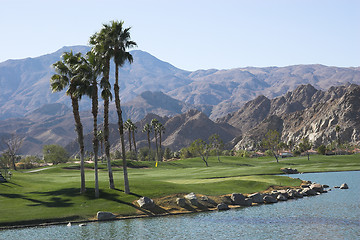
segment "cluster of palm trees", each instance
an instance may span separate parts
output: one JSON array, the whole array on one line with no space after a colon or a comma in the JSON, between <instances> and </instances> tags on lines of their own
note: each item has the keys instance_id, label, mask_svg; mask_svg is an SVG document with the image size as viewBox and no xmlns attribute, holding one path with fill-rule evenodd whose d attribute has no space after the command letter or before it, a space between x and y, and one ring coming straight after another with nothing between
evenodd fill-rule
<instances>
[{"instance_id":1,"label":"cluster of palm trees","mask_svg":"<svg viewBox=\"0 0 360 240\"><path fill-rule=\"evenodd\" d=\"M161 145L162 141L162 134L165 133L165 128L162 123L161 123L155 118L151 120L151 123L146 123L141 131L147 134L147 139L148 143L149 153L151 152L151 145L150 134L153 130L154 132L155 141L156 147L156 161L161 161L162 159L162 149Z\"/></svg>"},{"instance_id":2,"label":"cluster of palm trees","mask_svg":"<svg viewBox=\"0 0 360 240\"><path fill-rule=\"evenodd\" d=\"M102 133L103 135L109 178L109 184L111 189L115 188L111 166L110 159L109 126L109 104L112 98L111 84L109 80L110 68L110 63L112 59L115 64L115 82L113 86L116 109L118 117L118 128L120 136L122 152L124 183L124 193L129 194L130 192L127 169L124 140L124 126L122 118L122 114L119 91L119 68L126 62L132 63L133 59L132 55L127 50L137 45L130 37L130 28L124 28L124 21L112 21L108 24L103 24L102 29L90 37L91 51L84 56L80 53L66 52L62 55L62 60L53 64L56 73L51 78L50 82L52 91L55 92L61 91L67 88L66 93L71 99L76 129L80 151L80 162L81 182L80 193L85 193L84 150L83 131L79 111L79 102L83 96L87 96L91 98L92 102L93 126L93 145L94 157L95 179L95 196L99 198L98 173L98 162L99 132L97 128L98 102L98 83L101 90L100 94L104 104L104 120Z\"/></svg>"}]
</instances>

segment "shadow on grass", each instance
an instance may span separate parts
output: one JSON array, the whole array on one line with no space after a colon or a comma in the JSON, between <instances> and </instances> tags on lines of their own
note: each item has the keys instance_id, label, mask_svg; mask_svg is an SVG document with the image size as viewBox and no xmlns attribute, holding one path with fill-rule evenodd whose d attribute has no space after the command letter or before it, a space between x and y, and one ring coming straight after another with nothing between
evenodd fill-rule
<instances>
[{"instance_id":1,"label":"shadow on grass","mask_svg":"<svg viewBox=\"0 0 360 240\"><path fill-rule=\"evenodd\" d=\"M52 196L49 202L40 201L35 199L29 198L23 195L19 194L3 194L7 197L16 198L22 198L39 204L31 205L29 206L34 206L42 204L48 207L69 207L73 205L73 203L69 203L70 199L63 199L63 197L71 197L80 196L79 188L65 188L54 191L38 192L32 192L29 194L35 194L45 196ZM148 215L163 214L168 212L166 210L158 206L150 210L144 209L130 202L125 201L120 199L121 196L100 190L99 192L100 196L100 199L104 199L115 202L121 204L127 205L138 210L143 213ZM84 197L85 197L91 200L95 200L94 193L94 188L87 188ZM129 194L136 197L142 197L141 195L134 193ZM115 189L116 191L123 192L123 190L119 189Z\"/></svg>"},{"instance_id":2,"label":"shadow on grass","mask_svg":"<svg viewBox=\"0 0 360 240\"><path fill-rule=\"evenodd\" d=\"M70 199L63 199L59 197L53 197L49 199L51 201L44 201L28 197L22 194L12 194L0 193L0 196L8 198L17 199L22 199L30 201L34 203L35 204L28 204L28 206L40 206L42 205L46 207L69 207L73 205L73 203L70 203Z\"/></svg>"},{"instance_id":3,"label":"shadow on grass","mask_svg":"<svg viewBox=\"0 0 360 240\"><path fill-rule=\"evenodd\" d=\"M6 182L1 183L1 186L11 187L13 186L9 186L6 184L9 184L14 185L19 187L23 187L24 186L8 181Z\"/></svg>"}]
</instances>

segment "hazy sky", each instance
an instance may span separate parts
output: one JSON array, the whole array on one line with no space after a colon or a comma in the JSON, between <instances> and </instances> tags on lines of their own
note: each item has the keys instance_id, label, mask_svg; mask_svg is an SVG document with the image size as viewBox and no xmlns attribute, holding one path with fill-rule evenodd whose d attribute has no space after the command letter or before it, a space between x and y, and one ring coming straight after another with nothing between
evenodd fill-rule
<instances>
[{"instance_id":1,"label":"hazy sky","mask_svg":"<svg viewBox=\"0 0 360 240\"><path fill-rule=\"evenodd\" d=\"M125 26L132 26L131 38L138 43L138 49L146 51L158 58L182 69L191 70L215 68L222 69L250 66L283 66L297 64L311 64L316 63L333 66L360 66L360 0L354 0L216 0L141 0L20 0L0 0L0 62L10 59L34 57L53 52L64 46L79 45L86 45L90 36L111 20L125 20Z\"/></svg>"}]
</instances>

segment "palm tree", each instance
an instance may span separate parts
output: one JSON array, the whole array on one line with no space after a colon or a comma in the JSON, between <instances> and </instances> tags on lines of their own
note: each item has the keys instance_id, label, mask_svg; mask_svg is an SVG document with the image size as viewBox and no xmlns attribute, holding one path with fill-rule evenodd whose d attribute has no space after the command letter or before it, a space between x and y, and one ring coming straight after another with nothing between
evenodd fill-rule
<instances>
[{"instance_id":1,"label":"palm tree","mask_svg":"<svg viewBox=\"0 0 360 240\"><path fill-rule=\"evenodd\" d=\"M131 140L132 126L131 127L132 123L130 119L129 118L126 122L125 120L124 127L124 128L128 130L128 136L129 146L129 150L132 151L132 144Z\"/></svg>"},{"instance_id":2,"label":"palm tree","mask_svg":"<svg viewBox=\"0 0 360 240\"><path fill-rule=\"evenodd\" d=\"M104 137L105 153L107 161L107 165L109 178L109 186L111 190L115 188L112 171L110 159L110 154L109 131L109 102L112 98L111 89L111 85L109 81L110 65L110 60L112 55L112 51L110 47L110 43L107 36L108 31L105 24L103 29L91 36L90 40L90 44L93 46L91 51L97 56L101 59L101 67L102 77L100 82L100 86L102 89L101 96L104 101L104 120L103 131Z\"/></svg>"},{"instance_id":3,"label":"palm tree","mask_svg":"<svg viewBox=\"0 0 360 240\"><path fill-rule=\"evenodd\" d=\"M149 155L151 151L150 135L150 134L152 130L152 126L148 123L146 123L143 128L142 132L146 132L147 133L147 137L149 150Z\"/></svg>"},{"instance_id":4,"label":"palm tree","mask_svg":"<svg viewBox=\"0 0 360 240\"><path fill-rule=\"evenodd\" d=\"M165 127L159 122L158 122L154 129L154 131L157 131L159 135L159 158L161 162L162 160L162 149L161 145L162 141L162 133L165 133Z\"/></svg>"},{"instance_id":5,"label":"palm tree","mask_svg":"<svg viewBox=\"0 0 360 240\"><path fill-rule=\"evenodd\" d=\"M131 126L132 131L132 135L134 148L135 153L137 153L137 150L135 138L135 134L137 131L137 127L133 122L132 124L132 128Z\"/></svg>"},{"instance_id":6,"label":"palm tree","mask_svg":"<svg viewBox=\"0 0 360 240\"><path fill-rule=\"evenodd\" d=\"M124 21L111 21L109 25L104 25L104 29L107 29L108 33L107 37L111 43L109 44L112 49L112 57L114 58L115 68L115 81L114 86L115 102L118 118L118 126L120 137L122 149L123 166L124 182L125 193L129 194L130 192L127 169L124 138L124 129L122 117L122 112L120 103L119 88L119 68L127 61L132 64L133 58L131 54L126 50L137 45L134 41L131 41L130 34L130 28L123 28Z\"/></svg>"},{"instance_id":7,"label":"palm tree","mask_svg":"<svg viewBox=\"0 0 360 240\"><path fill-rule=\"evenodd\" d=\"M83 129L80 117L79 110L79 100L85 92L88 87L85 82L80 79L76 74L75 67L80 63L81 59L81 52L74 55L72 51L70 52L65 52L62 56L62 60L57 62L53 64L56 73L51 78L50 82L52 91L57 92L61 91L68 86L66 94L70 96L72 104L73 112L80 150L80 160L81 184L80 193L82 194L86 192L85 184L84 157Z\"/></svg>"},{"instance_id":8,"label":"palm tree","mask_svg":"<svg viewBox=\"0 0 360 240\"><path fill-rule=\"evenodd\" d=\"M153 127L154 131L155 140L156 148L156 159L158 160L159 155L158 150L158 136L157 138L158 131L156 130L157 124L160 122L155 118L151 120L151 126Z\"/></svg>"},{"instance_id":9,"label":"palm tree","mask_svg":"<svg viewBox=\"0 0 360 240\"><path fill-rule=\"evenodd\" d=\"M84 81L89 81L89 88L87 94L91 99L92 101L93 126L93 143L94 161L95 183L95 197L98 198L99 196L98 170L98 159L99 137L99 133L97 129L98 102L98 88L97 83L98 85L97 79L101 72L101 66L99 60L94 53L88 52L85 59L84 57L81 63L78 68L79 75L82 76Z\"/></svg>"}]
</instances>

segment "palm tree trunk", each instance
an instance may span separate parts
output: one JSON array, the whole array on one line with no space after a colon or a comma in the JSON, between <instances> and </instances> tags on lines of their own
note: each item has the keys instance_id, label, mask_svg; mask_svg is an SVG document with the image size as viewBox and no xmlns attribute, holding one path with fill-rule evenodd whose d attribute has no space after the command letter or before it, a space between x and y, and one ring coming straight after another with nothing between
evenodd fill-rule
<instances>
[{"instance_id":1,"label":"palm tree trunk","mask_svg":"<svg viewBox=\"0 0 360 240\"><path fill-rule=\"evenodd\" d=\"M83 129L80 118L78 100L76 97L72 96L71 96L73 112L75 123L77 133L78 137L78 141L80 149L80 166L81 184L80 193L82 194L86 192L85 181L84 162L84 152L83 133Z\"/></svg>"},{"instance_id":2,"label":"palm tree trunk","mask_svg":"<svg viewBox=\"0 0 360 240\"><path fill-rule=\"evenodd\" d=\"M147 131L147 137L148 141L149 153L150 155L151 149L150 136L150 131Z\"/></svg>"},{"instance_id":3,"label":"palm tree trunk","mask_svg":"<svg viewBox=\"0 0 360 240\"><path fill-rule=\"evenodd\" d=\"M163 161L162 157L162 153L161 140L162 140L161 137L161 130L159 133L159 156L160 154L159 159L161 161Z\"/></svg>"},{"instance_id":4,"label":"palm tree trunk","mask_svg":"<svg viewBox=\"0 0 360 240\"><path fill-rule=\"evenodd\" d=\"M120 136L122 151L123 165L124 185L124 190L125 194L129 194L130 192L128 176L127 168L127 164L125 151L124 134L124 129L122 117L122 112L120 103L119 90L118 79L119 75L119 71L118 69L119 67L116 63L115 72L115 82L114 87L115 99L115 103L118 116L118 125Z\"/></svg>"},{"instance_id":5,"label":"palm tree trunk","mask_svg":"<svg viewBox=\"0 0 360 240\"><path fill-rule=\"evenodd\" d=\"M155 136L156 150L156 158L158 162L159 156L158 147L158 143L156 129L155 131Z\"/></svg>"},{"instance_id":6,"label":"palm tree trunk","mask_svg":"<svg viewBox=\"0 0 360 240\"><path fill-rule=\"evenodd\" d=\"M98 106L97 83L95 80L92 85L93 85L92 100L92 104L93 124L93 129L94 133L93 137L93 141L94 161L95 181L95 198L99 198L99 191L98 172L98 148L99 143L98 138L97 124Z\"/></svg>"},{"instance_id":7,"label":"palm tree trunk","mask_svg":"<svg viewBox=\"0 0 360 240\"><path fill-rule=\"evenodd\" d=\"M109 110L109 97L106 97L105 101L104 99L104 139L105 151L107 162L108 171L109 179L109 185L110 189L115 189L113 177L111 164L110 159L110 153L109 134L108 112Z\"/></svg>"},{"instance_id":8,"label":"palm tree trunk","mask_svg":"<svg viewBox=\"0 0 360 240\"><path fill-rule=\"evenodd\" d=\"M135 153L137 153L136 145L135 136L135 131L132 131L133 141L133 142Z\"/></svg>"},{"instance_id":9,"label":"palm tree trunk","mask_svg":"<svg viewBox=\"0 0 360 240\"><path fill-rule=\"evenodd\" d=\"M128 131L128 135L129 147L130 153L132 151L132 147L131 136L131 131L129 127Z\"/></svg>"}]
</instances>

